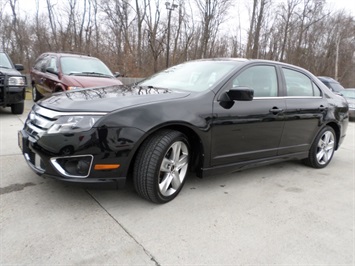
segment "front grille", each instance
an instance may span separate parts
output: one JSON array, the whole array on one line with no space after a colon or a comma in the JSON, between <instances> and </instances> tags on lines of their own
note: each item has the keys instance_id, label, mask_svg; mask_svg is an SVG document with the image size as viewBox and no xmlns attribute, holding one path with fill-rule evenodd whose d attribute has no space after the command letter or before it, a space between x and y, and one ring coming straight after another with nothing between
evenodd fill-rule
<instances>
[{"instance_id":1,"label":"front grille","mask_svg":"<svg viewBox=\"0 0 355 266\"><path fill-rule=\"evenodd\" d=\"M60 113L38 106L40 105L35 105L34 107L28 116L25 127L25 129L30 136L37 140L41 137L44 132L45 132L53 125L60 115Z\"/></svg>"}]
</instances>

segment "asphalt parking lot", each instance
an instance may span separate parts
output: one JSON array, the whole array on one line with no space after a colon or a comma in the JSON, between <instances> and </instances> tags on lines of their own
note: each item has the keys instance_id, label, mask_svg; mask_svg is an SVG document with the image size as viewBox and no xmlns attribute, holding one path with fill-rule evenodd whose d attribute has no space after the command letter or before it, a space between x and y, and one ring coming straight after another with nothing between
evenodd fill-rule
<instances>
[{"instance_id":1,"label":"asphalt parking lot","mask_svg":"<svg viewBox=\"0 0 355 266\"><path fill-rule=\"evenodd\" d=\"M0 109L0 265L82 265L86 264L137 265L261 265L271 264L288 265L294 264L321 265L355 265L355 123L350 121L346 139L327 168L318 170L307 167L296 160L248 170L232 174L201 179L190 176L179 196L167 205L156 205L139 198L129 183L122 191L109 188L91 188L76 186L37 176L28 167L17 145L17 131L22 127L32 103L31 99L27 101L24 115L12 115L9 109Z\"/></svg>"}]
</instances>

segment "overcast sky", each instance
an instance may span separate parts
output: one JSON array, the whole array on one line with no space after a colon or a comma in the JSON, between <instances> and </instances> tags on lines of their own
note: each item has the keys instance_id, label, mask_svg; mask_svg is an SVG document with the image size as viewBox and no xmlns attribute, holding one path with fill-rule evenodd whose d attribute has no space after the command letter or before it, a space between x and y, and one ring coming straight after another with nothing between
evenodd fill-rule
<instances>
[{"instance_id":1,"label":"overcast sky","mask_svg":"<svg viewBox=\"0 0 355 266\"><path fill-rule=\"evenodd\" d=\"M348 12L350 12L354 17L355 15L355 0L326 0L330 9L335 9L339 10L343 9ZM36 2L36 0L18 0L19 5L21 10L22 10L26 11L30 13L35 10ZM253 0L244 1L246 0L234 0L236 4L237 3L241 3L239 4L244 5L249 1L251 4ZM44 9L46 1L44 0L40 0L40 4ZM272 0L275 2L286 2L286 0ZM58 3L65 1L66 0L57 0ZM166 0L171 2L173 1L171 0ZM5 1L0 1L0 3Z\"/></svg>"}]
</instances>

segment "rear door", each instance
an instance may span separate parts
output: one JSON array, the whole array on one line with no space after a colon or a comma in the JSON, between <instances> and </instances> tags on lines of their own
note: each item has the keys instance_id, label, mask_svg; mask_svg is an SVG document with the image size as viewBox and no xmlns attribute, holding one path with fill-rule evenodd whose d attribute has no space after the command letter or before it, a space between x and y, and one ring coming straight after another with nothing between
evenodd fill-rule
<instances>
[{"instance_id":1,"label":"rear door","mask_svg":"<svg viewBox=\"0 0 355 266\"><path fill-rule=\"evenodd\" d=\"M283 111L286 107L284 98L278 98L279 88L279 78L276 67L271 64L263 64L261 65L254 65L249 67L238 74L227 83L223 89L216 97L213 103L213 108L212 139L211 160L212 166L235 163L276 156L281 138L284 125L284 118ZM251 101L235 101L233 106L229 108L223 107L219 98L222 93L238 86L247 87L254 89L254 99Z\"/></svg>"},{"instance_id":2,"label":"rear door","mask_svg":"<svg viewBox=\"0 0 355 266\"><path fill-rule=\"evenodd\" d=\"M322 92L307 74L297 69L282 67L282 72L284 76L283 85L284 91L286 95L285 125L280 145L279 155L308 151L313 140L318 131L327 112L328 106L327 100L322 96Z\"/></svg>"}]
</instances>

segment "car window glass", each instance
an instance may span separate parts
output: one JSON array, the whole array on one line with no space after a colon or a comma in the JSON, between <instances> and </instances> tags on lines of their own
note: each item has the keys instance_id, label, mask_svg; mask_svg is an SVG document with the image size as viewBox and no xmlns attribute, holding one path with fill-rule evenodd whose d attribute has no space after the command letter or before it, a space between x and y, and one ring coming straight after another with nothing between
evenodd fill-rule
<instances>
[{"instance_id":1,"label":"car window glass","mask_svg":"<svg viewBox=\"0 0 355 266\"><path fill-rule=\"evenodd\" d=\"M243 62L227 61L198 61L196 62L189 62L174 66L167 69L154 75L138 84L140 86L149 86L163 88L168 88L181 90L194 91L198 92L207 90L211 88L220 81L238 65Z\"/></svg>"},{"instance_id":2,"label":"car window glass","mask_svg":"<svg viewBox=\"0 0 355 266\"><path fill-rule=\"evenodd\" d=\"M7 54L1 53L0 54L0 66L3 67L8 68L12 68L12 64L11 63L6 55Z\"/></svg>"},{"instance_id":3,"label":"car window glass","mask_svg":"<svg viewBox=\"0 0 355 266\"><path fill-rule=\"evenodd\" d=\"M313 88L313 96L321 96L321 91L316 84L312 82Z\"/></svg>"},{"instance_id":4,"label":"car window glass","mask_svg":"<svg viewBox=\"0 0 355 266\"><path fill-rule=\"evenodd\" d=\"M341 91L341 93L344 97L348 98L352 98L355 99L355 90L353 90L345 89Z\"/></svg>"},{"instance_id":5,"label":"car window glass","mask_svg":"<svg viewBox=\"0 0 355 266\"><path fill-rule=\"evenodd\" d=\"M47 60L47 56L45 57L40 58L36 63L35 62L34 68L41 71L43 66L46 64Z\"/></svg>"},{"instance_id":6,"label":"car window glass","mask_svg":"<svg viewBox=\"0 0 355 266\"><path fill-rule=\"evenodd\" d=\"M254 97L273 97L277 96L278 89L276 69L272 66L254 66L247 69L237 76L233 81L233 87L248 87L254 89Z\"/></svg>"},{"instance_id":7,"label":"car window glass","mask_svg":"<svg viewBox=\"0 0 355 266\"><path fill-rule=\"evenodd\" d=\"M303 73L285 68L283 68L284 77L286 82L287 96L320 96L320 92L317 86L305 75Z\"/></svg>"},{"instance_id":8,"label":"car window glass","mask_svg":"<svg viewBox=\"0 0 355 266\"><path fill-rule=\"evenodd\" d=\"M57 72L57 68L56 59L55 57L51 57L49 61L49 63L47 67L53 69L54 72Z\"/></svg>"},{"instance_id":9,"label":"car window glass","mask_svg":"<svg viewBox=\"0 0 355 266\"><path fill-rule=\"evenodd\" d=\"M329 86L333 91L338 92L339 92L344 89L344 87L338 83L332 83L334 82L330 83L329 82Z\"/></svg>"},{"instance_id":10,"label":"car window glass","mask_svg":"<svg viewBox=\"0 0 355 266\"><path fill-rule=\"evenodd\" d=\"M68 75L84 73L95 73L102 74L110 76L113 76L111 71L109 69L103 62L95 58L85 57L64 56L60 58L60 62L63 74Z\"/></svg>"}]
</instances>

